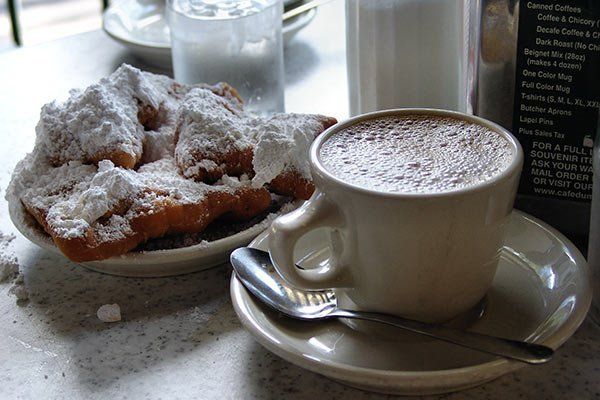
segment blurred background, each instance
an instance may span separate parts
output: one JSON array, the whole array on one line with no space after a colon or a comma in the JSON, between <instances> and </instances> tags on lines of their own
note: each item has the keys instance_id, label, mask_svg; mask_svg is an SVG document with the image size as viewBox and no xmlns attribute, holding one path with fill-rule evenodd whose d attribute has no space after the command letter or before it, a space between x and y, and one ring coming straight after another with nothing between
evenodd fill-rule
<instances>
[{"instance_id":1,"label":"blurred background","mask_svg":"<svg viewBox=\"0 0 600 400\"><path fill-rule=\"evenodd\" d=\"M102 20L103 0L1 0L0 5L0 52L16 47L16 41L12 29L10 6L14 6L17 21L20 26L18 38L23 46L28 46L83 32L100 29Z\"/></svg>"}]
</instances>

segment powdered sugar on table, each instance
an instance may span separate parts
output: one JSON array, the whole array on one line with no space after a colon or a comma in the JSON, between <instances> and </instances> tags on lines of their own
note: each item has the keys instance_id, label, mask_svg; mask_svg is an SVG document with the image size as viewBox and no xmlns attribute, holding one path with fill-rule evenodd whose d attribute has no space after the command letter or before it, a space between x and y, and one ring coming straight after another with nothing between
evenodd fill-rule
<instances>
[{"instance_id":1,"label":"powdered sugar on table","mask_svg":"<svg viewBox=\"0 0 600 400\"><path fill-rule=\"evenodd\" d=\"M19 272L19 266L17 258L13 254L7 250L7 248L11 242L15 239L15 235L11 234L5 234L0 231L0 282L4 282L10 278L16 277Z\"/></svg>"}]
</instances>

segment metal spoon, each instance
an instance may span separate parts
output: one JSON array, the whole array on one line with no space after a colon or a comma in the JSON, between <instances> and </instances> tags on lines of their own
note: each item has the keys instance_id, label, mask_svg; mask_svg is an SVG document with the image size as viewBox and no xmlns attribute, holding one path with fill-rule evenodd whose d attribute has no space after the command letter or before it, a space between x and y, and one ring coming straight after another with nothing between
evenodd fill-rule
<instances>
[{"instance_id":1,"label":"metal spoon","mask_svg":"<svg viewBox=\"0 0 600 400\"><path fill-rule=\"evenodd\" d=\"M274 269L268 253L257 249L249 248L239 248L232 253L230 259L237 276L245 287L260 300L276 310L291 317L306 320L316 320L330 318L345 318L369 320L390 325L469 348L491 354L497 355L531 364L539 364L550 360L554 351L548 347L531 343L495 337L477 333L458 330L441 325L424 323L390 315L370 312L347 310L338 308L336 297L332 290L314 291L305 291L294 288L285 283Z\"/></svg>"},{"instance_id":2,"label":"metal spoon","mask_svg":"<svg viewBox=\"0 0 600 400\"><path fill-rule=\"evenodd\" d=\"M282 19L285 21L296 16L301 14L313 8L315 8L328 2L332 0L315 0L308 2L294 8L287 10L288 7L284 7L287 8L283 14ZM292 4L296 6L296 3ZM301 1L297 3L302 3Z\"/></svg>"}]
</instances>

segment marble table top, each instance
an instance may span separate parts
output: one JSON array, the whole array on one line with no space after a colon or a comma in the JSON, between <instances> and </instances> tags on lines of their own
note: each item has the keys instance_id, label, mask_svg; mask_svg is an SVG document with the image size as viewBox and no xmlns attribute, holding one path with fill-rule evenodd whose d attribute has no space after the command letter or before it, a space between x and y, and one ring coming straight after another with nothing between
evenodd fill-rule
<instances>
[{"instance_id":1,"label":"marble table top","mask_svg":"<svg viewBox=\"0 0 600 400\"><path fill-rule=\"evenodd\" d=\"M386 397L347 387L286 362L262 348L240 325L231 306L229 295L230 265L223 265L203 272L171 278L143 279L122 278L92 272L37 247L18 234L10 222L4 192L15 164L33 146L35 126L41 105L55 98L64 97L70 88L84 86L110 73L124 61L141 66L125 49L114 43L101 32L90 32L51 43L0 53L0 232L17 234L7 249L18 257L30 300L19 303L9 292L10 284L0 284L0 399L67 399L183 399L188 398L219 399L281 398L376 399ZM322 7L315 20L286 50L286 110L300 112L317 112L343 118L347 116L347 102L343 26L343 3L338 0ZM477 388L440 397L449 399L600 399L600 328L587 320L573 337L557 352L555 359L546 365L526 368ZM107 325L96 318L96 310L104 303L117 303L121 306L123 321Z\"/></svg>"}]
</instances>

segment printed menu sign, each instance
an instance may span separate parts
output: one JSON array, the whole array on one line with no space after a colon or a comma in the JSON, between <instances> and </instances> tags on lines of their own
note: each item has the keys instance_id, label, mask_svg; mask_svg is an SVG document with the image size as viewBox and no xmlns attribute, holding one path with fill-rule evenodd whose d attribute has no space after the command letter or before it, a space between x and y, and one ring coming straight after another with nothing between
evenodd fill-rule
<instances>
[{"instance_id":1,"label":"printed menu sign","mask_svg":"<svg viewBox=\"0 0 600 400\"><path fill-rule=\"evenodd\" d=\"M520 2L513 132L522 144L525 155L525 162L519 190L520 194L579 201L590 201L592 193L592 154L600 104L600 0L547 1L543 0Z\"/></svg>"}]
</instances>

